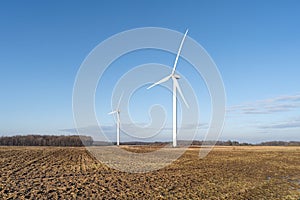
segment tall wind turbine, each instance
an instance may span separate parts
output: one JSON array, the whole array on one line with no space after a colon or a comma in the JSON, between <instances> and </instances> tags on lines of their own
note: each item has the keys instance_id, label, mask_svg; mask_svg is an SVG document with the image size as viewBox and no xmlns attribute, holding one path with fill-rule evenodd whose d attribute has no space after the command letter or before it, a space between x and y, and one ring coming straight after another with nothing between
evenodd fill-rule
<instances>
[{"instance_id":1,"label":"tall wind turbine","mask_svg":"<svg viewBox=\"0 0 300 200\"><path fill-rule=\"evenodd\" d=\"M176 70L176 68L179 56L180 56L181 50L187 34L188 33L188 29L187 29L180 44L180 46L177 54L175 60L174 64L173 69L170 75L153 84L149 87L146 89L149 89L155 86L163 83L171 79L173 80L173 147L176 147L177 145L177 102L176 95L177 89L179 93L186 106L189 107L184 97L178 82L178 80L180 77L179 75L175 74Z\"/></svg>"},{"instance_id":2,"label":"tall wind turbine","mask_svg":"<svg viewBox=\"0 0 300 200\"><path fill-rule=\"evenodd\" d=\"M116 109L109 113L108 113L109 115L116 114L117 118L117 146L121 145L120 144L120 111L119 107L120 109L120 104L123 94L122 94L119 101Z\"/></svg>"}]
</instances>

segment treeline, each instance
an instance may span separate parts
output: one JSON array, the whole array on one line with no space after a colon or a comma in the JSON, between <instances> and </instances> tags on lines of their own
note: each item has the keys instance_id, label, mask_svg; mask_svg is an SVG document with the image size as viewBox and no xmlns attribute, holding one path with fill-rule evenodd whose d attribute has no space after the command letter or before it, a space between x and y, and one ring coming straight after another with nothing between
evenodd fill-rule
<instances>
[{"instance_id":1,"label":"treeline","mask_svg":"<svg viewBox=\"0 0 300 200\"><path fill-rule=\"evenodd\" d=\"M23 136L19 135L17 136L5 136L0 137L0 145L3 146L72 146L76 147L83 146L89 146L93 144L93 140L92 137L88 136L80 136L76 135L66 136L43 135L27 135Z\"/></svg>"},{"instance_id":2,"label":"treeline","mask_svg":"<svg viewBox=\"0 0 300 200\"><path fill-rule=\"evenodd\" d=\"M264 146L300 146L300 141L291 141L287 142L283 141L272 141L268 142L263 142L257 145Z\"/></svg>"},{"instance_id":3,"label":"treeline","mask_svg":"<svg viewBox=\"0 0 300 200\"><path fill-rule=\"evenodd\" d=\"M300 141L291 141L287 142L283 141L272 141L259 143L255 144L249 143L244 143L246 142L241 143L237 141L233 141L229 140L225 141L191 141L180 140L176 142L178 146L187 146L192 145L196 146L207 145L229 146L300 146ZM169 142L124 142L120 144L127 145L166 145L171 143Z\"/></svg>"},{"instance_id":4,"label":"treeline","mask_svg":"<svg viewBox=\"0 0 300 200\"><path fill-rule=\"evenodd\" d=\"M234 141L229 140L225 141L204 141L206 142L202 141L194 141L193 140L192 145L200 145L205 144L203 145L208 144L206 145L214 144L220 146L251 146L254 144L248 143L241 143L237 141Z\"/></svg>"},{"instance_id":5,"label":"treeline","mask_svg":"<svg viewBox=\"0 0 300 200\"><path fill-rule=\"evenodd\" d=\"M60 135L62 136L48 135L20 135L16 136L4 136L0 137L0 146L72 146L76 147L85 146L89 146L93 145L98 146L106 146L115 145L114 142L93 141L92 137L88 136L80 136L76 135L66 136ZM178 140L178 146L187 146L191 145L198 146L208 144L206 145L214 144L220 146L300 146L300 141L291 141L287 142L283 141L272 141L259 143L255 144L247 143L241 143L237 141L233 141L229 140L225 141L192 141ZM156 145L160 146L170 144L170 142L145 142L134 141L130 142L122 142L121 145Z\"/></svg>"},{"instance_id":6,"label":"treeline","mask_svg":"<svg viewBox=\"0 0 300 200\"><path fill-rule=\"evenodd\" d=\"M217 140L216 145L223 146L300 146L300 141L271 141L258 143L254 144L250 143L241 143L237 141L233 141L230 140L226 141L218 141ZM207 142L199 141L194 141L193 140L192 145L201 145L206 143L207 144L213 143L213 141L205 141Z\"/></svg>"}]
</instances>

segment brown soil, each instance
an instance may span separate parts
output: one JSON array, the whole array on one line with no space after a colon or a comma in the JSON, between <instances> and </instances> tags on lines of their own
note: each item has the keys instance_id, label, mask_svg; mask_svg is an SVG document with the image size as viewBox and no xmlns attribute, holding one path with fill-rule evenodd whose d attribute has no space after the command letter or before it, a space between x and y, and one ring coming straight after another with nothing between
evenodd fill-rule
<instances>
[{"instance_id":1,"label":"brown soil","mask_svg":"<svg viewBox=\"0 0 300 200\"><path fill-rule=\"evenodd\" d=\"M134 174L116 171L110 168L94 159L84 148L36 147L0 147L0 199L22 199L26 198L33 199L107 199L279 199L300 199L300 147L216 147L205 159L198 159L199 148L191 148L179 159L163 169L143 174ZM155 147L133 147L127 146L123 148L139 153L153 151Z\"/></svg>"}]
</instances>

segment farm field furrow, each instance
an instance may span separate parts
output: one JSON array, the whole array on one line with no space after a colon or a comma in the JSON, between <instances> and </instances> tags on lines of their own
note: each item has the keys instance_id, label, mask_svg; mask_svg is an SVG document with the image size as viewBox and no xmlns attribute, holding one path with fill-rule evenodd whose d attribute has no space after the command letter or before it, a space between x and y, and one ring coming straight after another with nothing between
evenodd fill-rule
<instances>
[{"instance_id":1,"label":"farm field furrow","mask_svg":"<svg viewBox=\"0 0 300 200\"><path fill-rule=\"evenodd\" d=\"M1 168L0 189L0 199L20 199L24 198L33 199L84 199L88 198L95 199L279 199L300 199L300 147L217 147L204 159L198 159L199 148L191 148L182 156L170 165L157 171L137 174L121 172L110 168L93 158L85 148L57 147L0 147L0 164ZM126 146L125 149L141 152L147 152L150 148L141 146L135 147Z\"/></svg>"}]
</instances>

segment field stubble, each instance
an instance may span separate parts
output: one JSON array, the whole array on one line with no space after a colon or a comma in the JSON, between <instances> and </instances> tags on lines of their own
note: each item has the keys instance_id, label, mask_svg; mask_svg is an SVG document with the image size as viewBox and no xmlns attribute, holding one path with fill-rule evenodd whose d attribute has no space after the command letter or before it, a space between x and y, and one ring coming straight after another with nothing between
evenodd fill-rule
<instances>
[{"instance_id":1,"label":"field stubble","mask_svg":"<svg viewBox=\"0 0 300 200\"><path fill-rule=\"evenodd\" d=\"M0 147L0 168L1 172L0 185L0 199L30 198L35 199L84 199L88 198L101 199L281 199L300 199L300 147L216 147L205 159L198 159L199 148L190 148L177 160L163 169L146 173L137 174L122 172L112 169L94 159L85 148L37 147ZM139 153L153 151L153 147L133 147L125 146L124 149Z\"/></svg>"}]
</instances>

